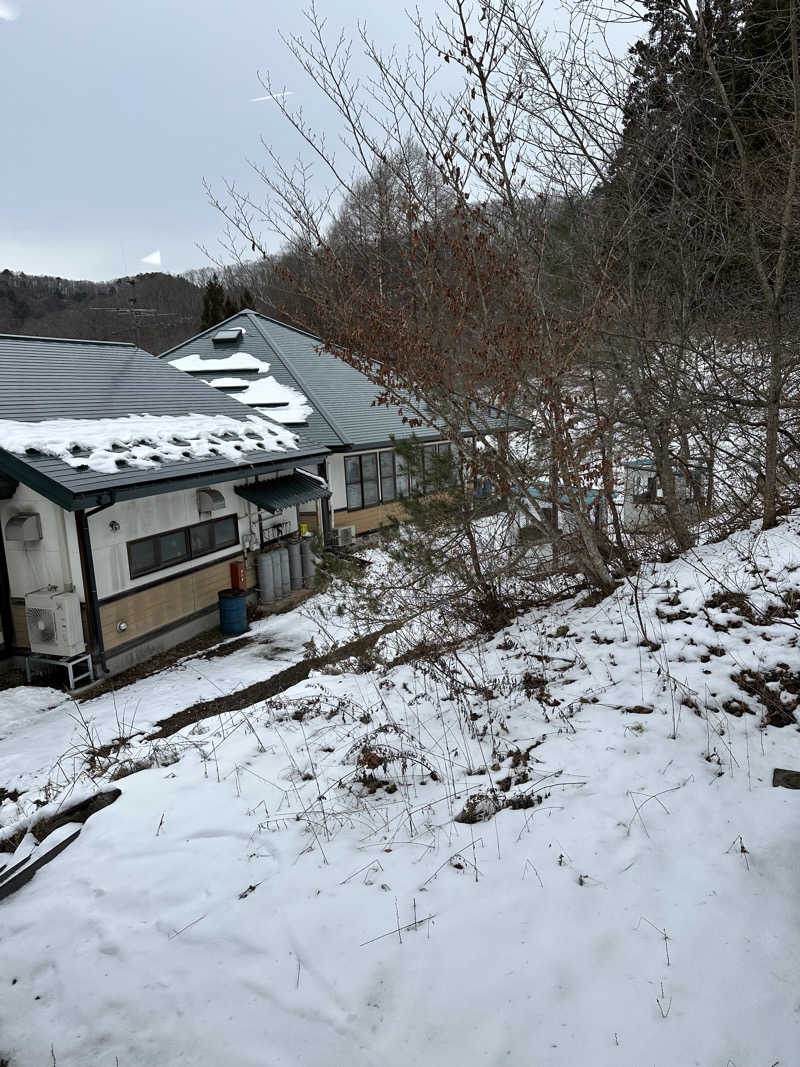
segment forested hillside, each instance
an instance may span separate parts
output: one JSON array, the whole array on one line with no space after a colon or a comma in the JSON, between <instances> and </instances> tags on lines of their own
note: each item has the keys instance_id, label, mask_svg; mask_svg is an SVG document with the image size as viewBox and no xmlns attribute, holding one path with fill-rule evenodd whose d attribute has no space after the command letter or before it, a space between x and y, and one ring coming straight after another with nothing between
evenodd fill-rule
<instances>
[{"instance_id":1,"label":"forested hillside","mask_svg":"<svg viewBox=\"0 0 800 1067\"><path fill-rule=\"evenodd\" d=\"M45 336L70 337L138 342L149 351L157 353L187 337L200 328L203 290L185 278L157 272L100 283L46 276L37 276L3 270L0 274L0 332Z\"/></svg>"},{"instance_id":2,"label":"forested hillside","mask_svg":"<svg viewBox=\"0 0 800 1067\"><path fill-rule=\"evenodd\" d=\"M248 306L289 321L285 305L298 303L295 294L281 289L273 260L220 269L204 268L189 271L180 276L157 272L119 278L105 283L41 275L28 275L7 269L0 271L0 333L137 342L155 355Z\"/></svg>"}]
</instances>

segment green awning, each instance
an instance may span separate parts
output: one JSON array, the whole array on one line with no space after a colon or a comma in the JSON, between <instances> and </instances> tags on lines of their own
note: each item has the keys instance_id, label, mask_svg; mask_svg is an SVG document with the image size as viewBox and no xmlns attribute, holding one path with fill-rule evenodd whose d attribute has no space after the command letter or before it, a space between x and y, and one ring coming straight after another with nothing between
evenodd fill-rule
<instances>
[{"instance_id":1,"label":"green awning","mask_svg":"<svg viewBox=\"0 0 800 1067\"><path fill-rule=\"evenodd\" d=\"M237 486L235 491L241 497L274 514L278 513L289 507L330 496L330 489L320 480L296 470L293 474L265 481Z\"/></svg>"}]
</instances>

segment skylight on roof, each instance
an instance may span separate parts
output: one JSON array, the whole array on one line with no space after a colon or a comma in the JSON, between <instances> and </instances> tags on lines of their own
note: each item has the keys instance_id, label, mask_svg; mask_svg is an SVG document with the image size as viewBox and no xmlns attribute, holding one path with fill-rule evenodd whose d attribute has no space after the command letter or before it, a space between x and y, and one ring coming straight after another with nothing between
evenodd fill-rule
<instances>
[{"instance_id":1,"label":"skylight on roof","mask_svg":"<svg viewBox=\"0 0 800 1067\"><path fill-rule=\"evenodd\" d=\"M240 341L246 332L245 328L242 327L224 328L212 336L213 343L228 343Z\"/></svg>"}]
</instances>

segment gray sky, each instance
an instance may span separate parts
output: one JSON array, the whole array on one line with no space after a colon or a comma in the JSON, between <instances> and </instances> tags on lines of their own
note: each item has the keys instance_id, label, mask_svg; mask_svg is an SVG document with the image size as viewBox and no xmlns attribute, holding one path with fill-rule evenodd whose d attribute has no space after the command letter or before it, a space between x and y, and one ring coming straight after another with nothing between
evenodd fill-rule
<instances>
[{"instance_id":1,"label":"gray sky","mask_svg":"<svg viewBox=\"0 0 800 1067\"><path fill-rule=\"evenodd\" d=\"M316 127L334 120L297 68L277 34L302 31L302 0L68 0L0 0L0 99L4 100L0 209L0 268L99 280L151 269L140 260L160 248L163 269L172 272L209 264L196 245L214 246L222 228L220 216L208 205L202 185L204 177L219 188L224 177L248 181L247 157L259 158L261 135L284 157L295 158L299 147L272 103L250 101L263 93L257 71L268 70L274 84L293 90ZM353 29L363 19L380 45L404 47L411 40L402 2L364 0L317 0L332 29ZM422 13L436 11L435 0L418 0Z\"/></svg>"}]
</instances>

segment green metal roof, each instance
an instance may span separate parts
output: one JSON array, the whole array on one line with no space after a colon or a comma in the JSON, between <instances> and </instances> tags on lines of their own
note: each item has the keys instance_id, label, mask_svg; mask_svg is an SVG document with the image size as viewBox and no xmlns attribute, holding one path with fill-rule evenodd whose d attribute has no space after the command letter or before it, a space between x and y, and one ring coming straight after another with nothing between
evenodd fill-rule
<instances>
[{"instance_id":1,"label":"green metal roof","mask_svg":"<svg viewBox=\"0 0 800 1067\"><path fill-rule=\"evenodd\" d=\"M256 411L131 344L0 335L0 418L31 423L62 418L83 419L117 418L132 414L167 415L222 415L245 421ZM0 475L28 486L69 511L112 500L138 498L207 482L212 483L292 468L299 462L322 461L326 448L299 441L297 449L252 453L240 464L221 456L162 463L158 469L129 469L108 473L77 469L56 458L40 454L15 455L0 449Z\"/></svg>"},{"instance_id":2,"label":"green metal roof","mask_svg":"<svg viewBox=\"0 0 800 1067\"><path fill-rule=\"evenodd\" d=\"M389 444L392 439L401 440L416 437L422 440L437 440L443 435L434 425L411 428L396 407L377 403L383 390L361 372L336 356L322 350L322 339L249 310L245 310L161 355L162 360L172 361L194 353L202 359L215 359L236 353L247 353L271 365L269 372L279 383L303 392L313 409L305 427L291 427L303 441L312 441L335 451ZM488 409L479 416L482 427L489 432L529 429L528 421L495 409ZM223 327L227 329L244 328L244 334L236 342L215 345L212 338ZM225 371L214 371L202 375L210 380L228 375ZM255 377L254 372L240 374L237 370L236 377Z\"/></svg>"},{"instance_id":3,"label":"green metal roof","mask_svg":"<svg viewBox=\"0 0 800 1067\"><path fill-rule=\"evenodd\" d=\"M289 507L310 501L330 497L330 490L323 482L299 471L295 471L292 475L284 476L267 481L237 486L235 490L238 495L264 509L273 513L278 513Z\"/></svg>"}]
</instances>

